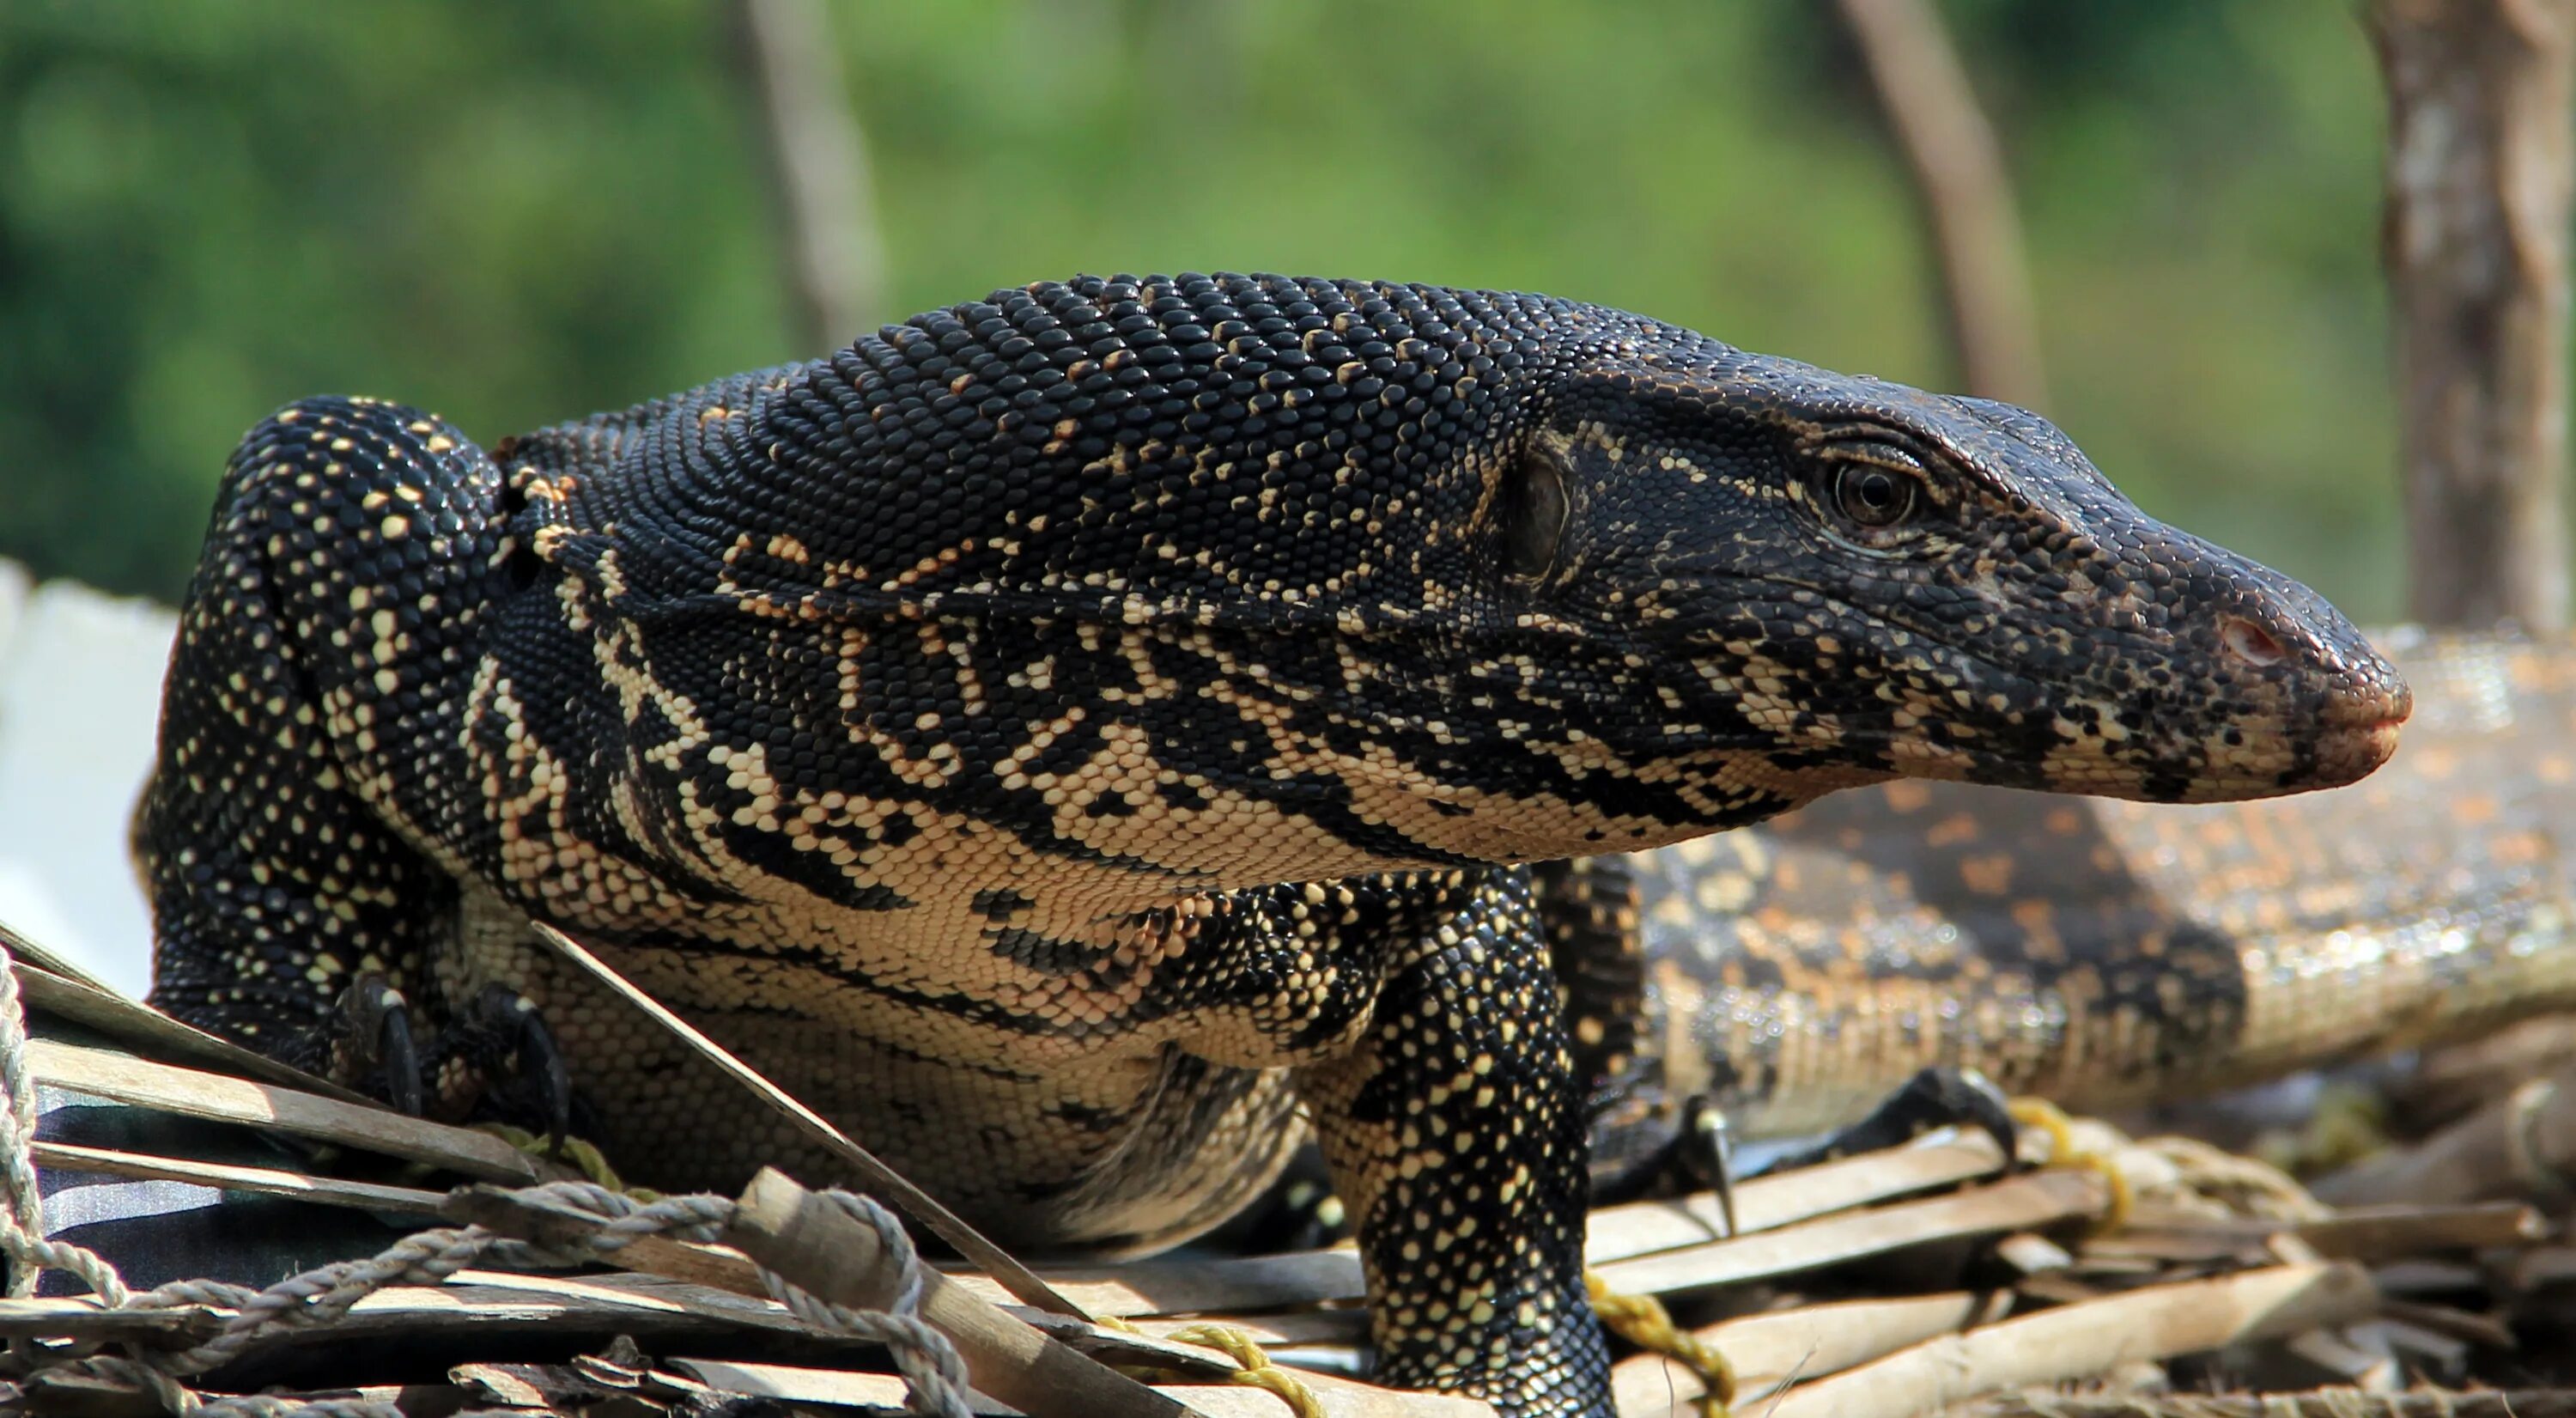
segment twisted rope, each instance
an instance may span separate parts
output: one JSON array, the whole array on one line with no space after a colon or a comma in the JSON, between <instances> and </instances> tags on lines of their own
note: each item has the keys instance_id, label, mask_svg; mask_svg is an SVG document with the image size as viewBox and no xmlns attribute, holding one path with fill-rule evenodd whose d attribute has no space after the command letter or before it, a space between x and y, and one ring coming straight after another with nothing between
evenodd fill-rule
<instances>
[{"instance_id":1,"label":"twisted rope","mask_svg":"<svg viewBox=\"0 0 2576 1418\"><path fill-rule=\"evenodd\" d=\"M1736 1378L1731 1365L1713 1345L1678 1326L1658 1297L1650 1293L1625 1293L1614 1291L1599 1270L1587 1269L1584 1276L1588 1296L1603 1326L1641 1349L1677 1362L1699 1379L1704 1392L1691 1402L1702 1418L1728 1418L1736 1393Z\"/></svg>"},{"instance_id":2,"label":"twisted rope","mask_svg":"<svg viewBox=\"0 0 2576 1418\"><path fill-rule=\"evenodd\" d=\"M1237 1366L1227 1382L1271 1392L1287 1404L1295 1418L1327 1418L1321 1403L1311 1389L1291 1371L1278 1365L1249 1333L1234 1326L1204 1322L1177 1330L1168 1335L1174 1341L1214 1348L1226 1354Z\"/></svg>"},{"instance_id":3,"label":"twisted rope","mask_svg":"<svg viewBox=\"0 0 2576 1418\"><path fill-rule=\"evenodd\" d=\"M2107 1186L2105 1209L2087 1227L2088 1235L2097 1237L2114 1233L2126 1225L2135 1207L2134 1186L2110 1156L2079 1147L2074 1137L2072 1120L2054 1104L2041 1098L2015 1098L2009 1104L2009 1112L2016 1124L2042 1132L2049 1144L2047 1166L2094 1172Z\"/></svg>"},{"instance_id":4,"label":"twisted rope","mask_svg":"<svg viewBox=\"0 0 2576 1418\"><path fill-rule=\"evenodd\" d=\"M36 1090L27 1068L23 1011L14 966L4 945L0 946L0 1093L6 1108L0 1108L0 1170L0 1186L6 1186L6 1223L12 1233L42 1240L44 1229L41 1198L32 1161L32 1148L36 1127ZM13 1251L7 1296L14 1299L32 1297L40 1267ZM58 1267L77 1272L78 1259L68 1249ZM84 1274L82 1280L104 1296L106 1288ZM114 1284L112 1268L103 1274Z\"/></svg>"},{"instance_id":5,"label":"twisted rope","mask_svg":"<svg viewBox=\"0 0 2576 1418\"><path fill-rule=\"evenodd\" d=\"M108 1309L150 1310L199 1305L232 1311L213 1337L189 1349L72 1356L19 1350L27 1371L120 1384L152 1396L166 1413L200 1418L400 1418L393 1405L344 1399L305 1402L268 1396L202 1397L181 1380L221 1367L286 1331L331 1326L367 1296L397 1284L436 1285L478 1261L521 1268L575 1264L609 1256L645 1235L712 1242L735 1214L732 1199L702 1194L643 1200L589 1180L562 1181L517 1190L512 1195L578 1211L601 1224L572 1246L537 1248L473 1225L416 1232L375 1256L322 1266L261 1289L207 1280L178 1280L145 1292L132 1292L108 1260L82 1247L46 1238L32 1153L36 1093L27 1064L24 1014L8 950L0 948L0 1137L0 1253L11 1262L10 1296L30 1296L43 1269L74 1275ZM949 1338L917 1317L924 1277L916 1250L891 1211L866 1198L835 1189L820 1194L876 1234L896 1274L896 1295L884 1311L860 1311L821 1300L764 1268L755 1268L766 1290L795 1316L813 1327L888 1348L908 1385L907 1410L937 1418L968 1418L965 1368Z\"/></svg>"}]
</instances>

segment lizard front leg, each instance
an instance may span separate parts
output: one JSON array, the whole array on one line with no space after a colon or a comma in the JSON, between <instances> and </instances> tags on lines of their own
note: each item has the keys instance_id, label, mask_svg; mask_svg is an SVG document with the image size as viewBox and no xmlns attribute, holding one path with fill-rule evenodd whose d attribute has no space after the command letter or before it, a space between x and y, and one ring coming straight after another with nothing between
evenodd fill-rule
<instances>
[{"instance_id":1,"label":"lizard front leg","mask_svg":"<svg viewBox=\"0 0 2576 1418\"><path fill-rule=\"evenodd\" d=\"M1608 1352L1582 1283L1587 1168L1582 1099L1526 871L1495 870L1458 911L1390 950L1371 1022L1353 1050L1297 1074L1339 1190L1357 1221L1382 1379L1393 1385L1475 1394L1513 1418L1609 1413Z\"/></svg>"}]
</instances>

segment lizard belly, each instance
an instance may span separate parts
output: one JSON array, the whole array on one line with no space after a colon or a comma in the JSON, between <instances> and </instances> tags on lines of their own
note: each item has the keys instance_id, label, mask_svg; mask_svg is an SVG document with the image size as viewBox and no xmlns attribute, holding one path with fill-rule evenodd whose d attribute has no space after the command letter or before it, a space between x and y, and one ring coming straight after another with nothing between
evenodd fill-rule
<instances>
[{"instance_id":1,"label":"lizard belly","mask_svg":"<svg viewBox=\"0 0 2576 1418\"><path fill-rule=\"evenodd\" d=\"M1087 1049L997 1037L993 1029L943 1017L937 1040L889 1040L887 1026L924 1022L804 973L757 972L711 989L710 956L685 944L603 951L645 991L1005 1245L1052 1252L1138 1253L1177 1244L1223 1221L1261 1192L1303 1138L1287 1070L1216 1064L1169 1043L1099 1040ZM737 1191L760 1166L776 1165L810 1184L852 1183L848 1165L782 1114L765 1108L656 1023L563 962L526 930L526 915L487 889L468 891L459 945L438 985L453 1006L492 981L506 982L539 1004L593 1113L584 1130L632 1179L671 1189Z\"/></svg>"}]
</instances>

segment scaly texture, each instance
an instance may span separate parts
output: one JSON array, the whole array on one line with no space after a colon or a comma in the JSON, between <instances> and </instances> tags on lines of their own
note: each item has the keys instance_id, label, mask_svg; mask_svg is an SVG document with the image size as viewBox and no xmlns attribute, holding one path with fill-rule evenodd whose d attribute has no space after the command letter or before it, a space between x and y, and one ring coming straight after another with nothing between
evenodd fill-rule
<instances>
[{"instance_id":1,"label":"scaly texture","mask_svg":"<svg viewBox=\"0 0 2576 1418\"><path fill-rule=\"evenodd\" d=\"M1849 1121L1922 1066L1978 1067L2006 1087L2086 1109L2133 1105L2384 1051L2467 1039L2516 1020L2576 1004L2576 642L2394 631L2380 639L2416 692L2416 712L2391 763L2350 788L2256 803L2174 808L2032 796L1954 784L1894 783L1833 798L1738 833L1682 844L1600 872L1615 920L1586 958L1634 961L1624 978L1579 990L1579 1034L1610 1041L1590 1072L1612 1096L1596 1125L1596 1157L1608 1172L1669 1140L1690 1096L1710 1097L1747 1133L1800 1133Z\"/></svg>"},{"instance_id":2,"label":"scaly texture","mask_svg":"<svg viewBox=\"0 0 2576 1418\"><path fill-rule=\"evenodd\" d=\"M2305 588L2145 517L2034 415L1754 356L1658 321L1543 297L1385 284L1193 276L1041 284L916 318L833 355L479 449L431 416L361 399L300 402L250 433L230 466L173 660L160 764L137 827L160 932L158 1000L180 1015L284 1055L363 1072L391 984L438 1030L422 1060L435 1105L467 1103L492 1052L495 986L536 1000L628 1174L679 1187L731 1185L762 1161L825 1181L834 1168L530 942L530 915L597 942L633 978L1008 1242L1045 1249L1150 1247L1204 1230L1255 1194L1296 1140L1302 1101L1358 1219L1383 1367L1399 1381L1484 1394L1513 1414L1603 1411L1606 1356L1580 1280L1585 1098L1558 1010L1529 862L1656 846L1759 820L1831 790L1905 774L2166 800L2243 798L2353 781L2388 755L2407 690L2350 626ZM1551 872L1544 899L1582 902L1582 882Z\"/></svg>"}]
</instances>

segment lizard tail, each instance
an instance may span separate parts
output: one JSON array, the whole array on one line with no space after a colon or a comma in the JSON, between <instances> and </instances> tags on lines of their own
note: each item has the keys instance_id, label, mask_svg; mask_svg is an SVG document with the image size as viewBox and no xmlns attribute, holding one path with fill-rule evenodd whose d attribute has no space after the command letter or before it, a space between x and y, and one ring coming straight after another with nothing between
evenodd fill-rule
<instances>
[{"instance_id":1,"label":"lizard tail","mask_svg":"<svg viewBox=\"0 0 2576 1418\"><path fill-rule=\"evenodd\" d=\"M1834 796L1774 822L1636 858L1644 978L1629 1092L1671 1111L1692 1095L1712 1097L1744 1132L1791 1135L1846 1123L1925 1065L1979 1068L2005 1088L2092 1110L2223 1087L2374 1053L2469 1038L2515 1020L2576 1007L2576 642L2396 633L2381 640L2418 692L2418 710L2389 766L2355 786L2301 797L2202 807L2158 807L1906 781Z\"/></svg>"}]
</instances>

